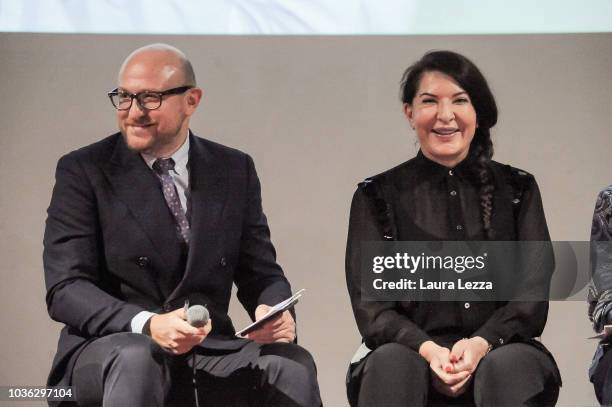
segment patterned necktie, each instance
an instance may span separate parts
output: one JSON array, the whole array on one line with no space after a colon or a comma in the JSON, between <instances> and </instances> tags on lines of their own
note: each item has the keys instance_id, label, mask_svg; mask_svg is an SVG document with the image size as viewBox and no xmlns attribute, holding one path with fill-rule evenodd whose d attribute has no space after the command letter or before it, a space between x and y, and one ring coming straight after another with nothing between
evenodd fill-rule
<instances>
[{"instance_id":1,"label":"patterned necktie","mask_svg":"<svg viewBox=\"0 0 612 407\"><path fill-rule=\"evenodd\" d=\"M174 181L169 172L174 169L175 164L173 158L165 159L160 158L155 161L153 165L153 168L161 180L163 193L165 199L168 207L173 215L176 223L177 232L184 242L189 244L190 226L182 207Z\"/></svg>"}]
</instances>

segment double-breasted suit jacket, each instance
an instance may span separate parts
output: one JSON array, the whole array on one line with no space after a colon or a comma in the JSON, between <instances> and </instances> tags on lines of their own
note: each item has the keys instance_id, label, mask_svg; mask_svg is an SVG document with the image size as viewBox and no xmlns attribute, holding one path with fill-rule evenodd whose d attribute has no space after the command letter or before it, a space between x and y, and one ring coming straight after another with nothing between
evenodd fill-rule
<instances>
[{"instance_id":1,"label":"double-breasted suit jacket","mask_svg":"<svg viewBox=\"0 0 612 407\"><path fill-rule=\"evenodd\" d=\"M172 216L163 197L160 182L138 153L128 149L121 134L117 134L66 155L58 161L55 186L48 212L44 241L44 264L48 312L53 319L64 324L49 379L49 385L69 385L73 364L80 350L92 339L119 332L130 332L132 318L143 310L165 312L181 307L187 298L191 304L205 304L211 313L213 330L202 346L229 348L240 346L240 342L230 340L236 332L227 314L233 282L237 286L239 299L251 316L259 304L274 304L290 296L290 287L278 264L261 202L260 184L251 158L242 152L200 138L190 133L189 170L189 214L191 221L191 236L188 248L178 237Z\"/></svg>"}]
</instances>

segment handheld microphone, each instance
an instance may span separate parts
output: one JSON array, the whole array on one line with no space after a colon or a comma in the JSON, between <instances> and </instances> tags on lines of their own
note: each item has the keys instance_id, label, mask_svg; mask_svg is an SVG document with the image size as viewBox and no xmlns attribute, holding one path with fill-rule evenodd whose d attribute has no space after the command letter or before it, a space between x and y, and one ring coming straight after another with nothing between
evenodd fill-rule
<instances>
[{"instance_id":1,"label":"handheld microphone","mask_svg":"<svg viewBox=\"0 0 612 407\"><path fill-rule=\"evenodd\" d=\"M185 310L186 318L187 322L192 326L197 328L204 327L208 323L210 316L209 312L205 306L199 305L188 306L188 301L185 304L186 312ZM197 387L196 376L196 353L195 350L192 354L192 365L193 370L192 383L193 383L195 400L196 407L199 407L199 403Z\"/></svg>"},{"instance_id":2,"label":"handheld microphone","mask_svg":"<svg viewBox=\"0 0 612 407\"><path fill-rule=\"evenodd\" d=\"M186 312L186 319L188 323L192 326L197 328L204 327L208 322L210 317L207 308L201 305L193 305L188 308Z\"/></svg>"}]
</instances>

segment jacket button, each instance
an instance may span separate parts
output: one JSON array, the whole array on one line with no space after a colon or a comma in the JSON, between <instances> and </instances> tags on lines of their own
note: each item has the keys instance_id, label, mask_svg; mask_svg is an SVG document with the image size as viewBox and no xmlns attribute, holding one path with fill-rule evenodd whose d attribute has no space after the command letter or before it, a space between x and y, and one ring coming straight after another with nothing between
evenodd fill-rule
<instances>
[{"instance_id":1,"label":"jacket button","mask_svg":"<svg viewBox=\"0 0 612 407\"><path fill-rule=\"evenodd\" d=\"M149 261L148 257L144 256L142 256L138 258L136 262L137 264L140 268L144 268L149 265Z\"/></svg>"},{"instance_id":2,"label":"jacket button","mask_svg":"<svg viewBox=\"0 0 612 407\"><path fill-rule=\"evenodd\" d=\"M223 267L226 267L227 263L226 259L225 257L221 257L220 261L220 265Z\"/></svg>"},{"instance_id":3,"label":"jacket button","mask_svg":"<svg viewBox=\"0 0 612 407\"><path fill-rule=\"evenodd\" d=\"M465 309L469 309L471 305L469 304L471 303L468 302L464 303L464 307Z\"/></svg>"},{"instance_id":4,"label":"jacket button","mask_svg":"<svg viewBox=\"0 0 612 407\"><path fill-rule=\"evenodd\" d=\"M163 307L164 311L168 312L171 311L171 307L170 304L164 304Z\"/></svg>"}]
</instances>

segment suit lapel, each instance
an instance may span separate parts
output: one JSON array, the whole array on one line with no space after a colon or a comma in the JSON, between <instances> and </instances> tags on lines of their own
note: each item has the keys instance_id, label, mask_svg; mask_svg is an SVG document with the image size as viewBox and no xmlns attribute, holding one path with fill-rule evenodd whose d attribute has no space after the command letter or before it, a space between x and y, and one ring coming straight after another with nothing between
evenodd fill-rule
<instances>
[{"instance_id":1,"label":"suit lapel","mask_svg":"<svg viewBox=\"0 0 612 407\"><path fill-rule=\"evenodd\" d=\"M172 272L180 258L180 247L175 236L175 227L162 194L159 182L155 176L138 153L130 151L121 137L116 146L112 157L107 169L107 175L118 199L126 205L133 217L148 237L154 249L154 253L159 254L165 266L164 272L156 276L156 282L164 297L168 296L173 286L169 286ZM152 252L143 248L144 253Z\"/></svg>"},{"instance_id":2,"label":"suit lapel","mask_svg":"<svg viewBox=\"0 0 612 407\"><path fill-rule=\"evenodd\" d=\"M213 155L202 140L190 133L189 169L190 183L191 219L191 230L189 250L184 277L170 296L169 301L180 295L182 287L188 285L191 277L196 273L204 272L203 267L206 263L202 258L206 258L206 254L210 254L218 236L215 232L222 214L226 199L228 170L226 165L220 158Z\"/></svg>"}]
</instances>

